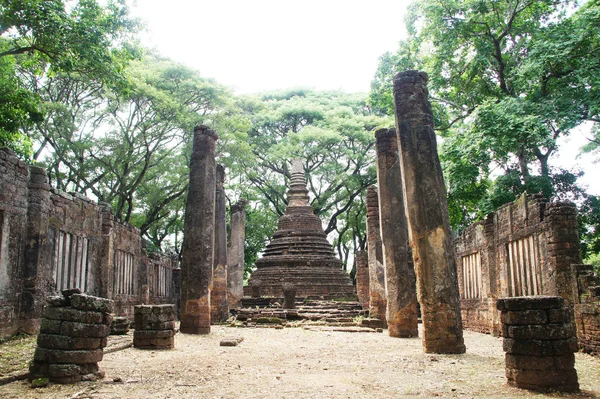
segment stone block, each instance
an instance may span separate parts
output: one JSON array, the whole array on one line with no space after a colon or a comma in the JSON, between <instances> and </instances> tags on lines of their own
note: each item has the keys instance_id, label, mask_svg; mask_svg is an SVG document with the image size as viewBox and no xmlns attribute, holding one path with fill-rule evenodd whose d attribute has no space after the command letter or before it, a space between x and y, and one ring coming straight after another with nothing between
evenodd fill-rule
<instances>
[{"instance_id":1,"label":"stone block","mask_svg":"<svg viewBox=\"0 0 600 399\"><path fill-rule=\"evenodd\" d=\"M34 353L34 359L35 361L51 363L62 363L81 364L96 363L102 360L103 356L103 352L101 349L91 350L70 350L48 349L37 347Z\"/></svg>"},{"instance_id":2,"label":"stone block","mask_svg":"<svg viewBox=\"0 0 600 399\"><path fill-rule=\"evenodd\" d=\"M37 340L37 345L42 348L51 349L77 350L86 349L96 349L106 347L106 338L75 338L63 335L39 333Z\"/></svg>"},{"instance_id":3,"label":"stone block","mask_svg":"<svg viewBox=\"0 0 600 399\"><path fill-rule=\"evenodd\" d=\"M536 370L540 371L547 370L570 370L574 368L575 358L573 353L560 356L543 356L517 355L507 353L505 355L505 361L507 369Z\"/></svg>"},{"instance_id":4,"label":"stone block","mask_svg":"<svg viewBox=\"0 0 600 399\"><path fill-rule=\"evenodd\" d=\"M171 329L171 330L175 329L176 323L175 321L156 322L144 323L139 323L136 321L134 326L136 330L167 330Z\"/></svg>"},{"instance_id":5,"label":"stone block","mask_svg":"<svg viewBox=\"0 0 600 399\"><path fill-rule=\"evenodd\" d=\"M99 324L103 323L104 318L102 313L98 312L80 310L76 309L59 307L51 307L45 306L42 315L45 318L55 320L60 320L93 324Z\"/></svg>"},{"instance_id":6,"label":"stone block","mask_svg":"<svg viewBox=\"0 0 600 399\"><path fill-rule=\"evenodd\" d=\"M107 313L111 313L113 306L113 301L108 299L92 296L84 294L73 294L70 298L71 306L75 309L98 312Z\"/></svg>"},{"instance_id":7,"label":"stone block","mask_svg":"<svg viewBox=\"0 0 600 399\"><path fill-rule=\"evenodd\" d=\"M542 310L525 310L521 311L507 311L501 313L501 321L503 325L521 325L542 324L546 324L548 321L548 317L546 311Z\"/></svg>"},{"instance_id":8,"label":"stone block","mask_svg":"<svg viewBox=\"0 0 600 399\"><path fill-rule=\"evenodd\" d=\"M576 370L545 371L533 370L523 370L506 368L506 375L509 384L520 388L541 391L554 390L566 392L571 392L579 390L578 380Z\"/></svg>"},{"instance_id":9,"label":"stone block","mask_svg":"<svg viewBox=\"0 0 600 399\"><path fill-rule=\"evenodd\" d=\"M519 340L562 340L570 338L573 336L573 329L571 323L562 323L558 324L534 325L512 326L508 326L508 333L507 337Z\"/></svg>"},{"instance_id":10,"label":"stone block","mask_svg":"<svg viewBox=\"0 0 600 399\"><path fill-rule=\"evenodd\" d=\"M174 330L135 330L134 333L134 340L138 339L138 338L142 339L149 338L164 338L173 337L175 334Z\"/></svg>"},{"instance_id":11,"label":"stone block","mask_svg":"<svg viewBox=\"0 0 600 399\"><path fill-rule=\"evenodd\" d=\"M60 334L65 335L71 337L104 338L110 334L110 326L103 324L91 324L66 321L62 321L60 329Z\"/></svg>"},{"instance_id":12,"label":"stone block","mask_svg":"<svg viewBox=\"0 0 600 399\"><path fill-rule=\"evenodd\" d=\"M553 296L537 296L535 297L521 297L503 298L497 300L497 309L501 311L519 311L530 310L553 309L559 309L564 307L564 298Z\"/></svg>"},{"instance_id":13,"label":"stone block","mask_svg":"<svg viewBox=\"0 0 600 399\"><path fill-rule=\"evenodd\" d=\"M135 348L142 349L174 349L174 337L172 336L170 337L166 337L154 338L150 337L146 338L134 338L133 344Z\"/></svg>"}]
</instances>

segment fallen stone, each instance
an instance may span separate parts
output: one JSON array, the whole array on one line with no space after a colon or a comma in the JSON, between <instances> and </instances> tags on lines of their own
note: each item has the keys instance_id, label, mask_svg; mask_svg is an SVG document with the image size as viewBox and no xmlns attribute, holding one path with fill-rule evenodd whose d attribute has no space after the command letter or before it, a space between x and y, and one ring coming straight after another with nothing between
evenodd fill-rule
<instances>
[{"instance_id":1,"label":"fallen stone","mask_svg":"<svg viewBox=\"0 0 600 399\"><path fill-rule=\"evenodd\" d=\"M244 340L244 338L242 337L227 337L229 338L225 338L220 341L220 346L236 346Z\"/></svg>"}]
</instances>

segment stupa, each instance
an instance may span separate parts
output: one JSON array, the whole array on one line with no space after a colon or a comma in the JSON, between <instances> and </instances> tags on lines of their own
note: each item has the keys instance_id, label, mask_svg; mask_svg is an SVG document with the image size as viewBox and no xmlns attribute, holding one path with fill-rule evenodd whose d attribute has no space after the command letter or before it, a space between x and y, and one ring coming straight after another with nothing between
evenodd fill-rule
<instances>
[{"instance_id":1,"label":"stupa","mask_svg":"<svg viewBox=\"0 0 600 399\"><path fill-rule=\"evenodd\" d=\"M323 230L322 223L310 205L302 161L294 158L292 164L290 188L288 192L288 204L285 214L279 219L278 228L260 259L256 263L256 269L249 279L249 287L257 283L260 287L261 296L282 297L282 284L289 283L295 284L297 297L335 299L356 297L355 290L350 277L342 269L342 261L338 259Z\"/></svg>"}]
</instances>

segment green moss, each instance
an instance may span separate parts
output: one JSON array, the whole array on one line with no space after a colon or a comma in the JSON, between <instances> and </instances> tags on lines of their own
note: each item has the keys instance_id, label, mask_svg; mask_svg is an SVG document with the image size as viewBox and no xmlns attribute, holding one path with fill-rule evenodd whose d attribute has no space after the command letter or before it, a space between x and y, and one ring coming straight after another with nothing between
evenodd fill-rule
<instances>
[{"instance_id":1,"label":"green moss","mask_svg":"<svg viewBox=\"0 0 600 399\"><path fill-rule=\"evenodd\" d=\"M16 336L7 338L0 340L0 377L3 377L28 371L29 362L33 357L33 353L36 346L36 336L21 334Z\"/></svg>"}]
</instances>

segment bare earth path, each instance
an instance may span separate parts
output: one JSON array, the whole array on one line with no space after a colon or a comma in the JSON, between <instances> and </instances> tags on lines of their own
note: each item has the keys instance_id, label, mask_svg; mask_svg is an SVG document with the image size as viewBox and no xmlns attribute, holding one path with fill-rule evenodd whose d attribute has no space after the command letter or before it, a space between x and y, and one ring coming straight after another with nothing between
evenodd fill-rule
<instances>
[{"instance_id":1,"label":"bare earth path","mask_svg":"<svg viewBox=\"0 0 600 399\"><path fill-rule=\"evenodd\" d=\"M295 328L279 330L262 328L240 329L217 326L209 336L176 335L176 349L169 351L144 351L131 348L106 355L100 364L107 374L103 381L33 389L25 382L16 382L0 387L0 398L178 398L400 398L404 397L517 398L525 397L582 398L600 398L600 359L577 353L576 365L582 392L575 395L534 393L510 387L506 384L501 339L465 331L466 355L429 355L422 352L420 339L398 339L388 337L386 333L352 333L311 331ZM243 336L244 341L236 347L222 347L218 344L223 337ZM112 382L119 376L123 382Z\"/></svg>"}]
</instances>

